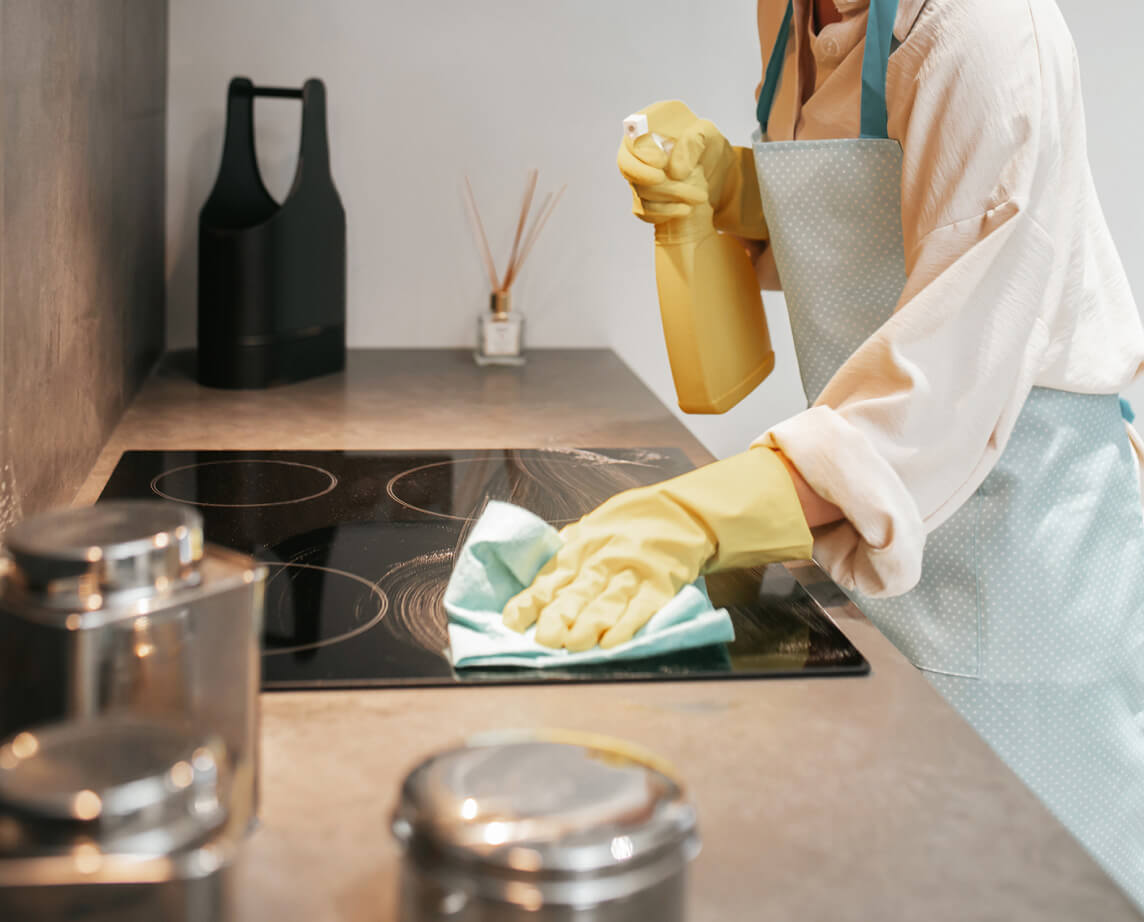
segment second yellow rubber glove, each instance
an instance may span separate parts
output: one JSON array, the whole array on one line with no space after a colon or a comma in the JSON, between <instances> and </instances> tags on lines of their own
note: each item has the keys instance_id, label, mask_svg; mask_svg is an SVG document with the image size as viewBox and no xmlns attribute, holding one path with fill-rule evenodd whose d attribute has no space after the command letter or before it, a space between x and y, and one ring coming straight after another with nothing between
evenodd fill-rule
<instances>
[{"instance_id":1,"label":"second yellow rubber glove","mask_svg":"<svg viewBox=\"0 0 1144 922\"><path fill-rule=\"evenodd\" d=\"M502 615L507 626L521 632L536 623L536 641L544 645L582 651L597 645L609 648L628 640L683 587L703 573L811 557L812 538L787 468L774 450L758 447L661 483L620 493L560 533L565 543L528 588L509 602Z\"/></svg>"}]
</instances>

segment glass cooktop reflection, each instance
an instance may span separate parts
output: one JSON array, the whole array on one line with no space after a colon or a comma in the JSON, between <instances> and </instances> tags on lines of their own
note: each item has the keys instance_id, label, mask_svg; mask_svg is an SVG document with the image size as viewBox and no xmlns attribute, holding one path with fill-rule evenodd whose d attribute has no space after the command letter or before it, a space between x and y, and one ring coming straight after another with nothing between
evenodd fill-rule
<instances>
[{"instance_id":1,"label":"glass cooktop reflection","mask_svg":"<svg viewBox=\"0 0 1144 922\"><path fill-rule=\"evenodd\" d=\"M303 451L130 451L123 454L100 499L159 497L196 506L203 515L206 540L253 554L268 566L263 652L263 685L267 689L765 677L868 673L868 663L782 565L708 577L711 600L730 611L736 631L735 642L647 659L578 668L537 670L501 668L455 670L450 666L443 596L454 556L488 499L501 499L527 508L558 527L575 520L620 490L656 482L692 468L684 455L676 449L630 450Z\"/></svg>"}]
</instances>

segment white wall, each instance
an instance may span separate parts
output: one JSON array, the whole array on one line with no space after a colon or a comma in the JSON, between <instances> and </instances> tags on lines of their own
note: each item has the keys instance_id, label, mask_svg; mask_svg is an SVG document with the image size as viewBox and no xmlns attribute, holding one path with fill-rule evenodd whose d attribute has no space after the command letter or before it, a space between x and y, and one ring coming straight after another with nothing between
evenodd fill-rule
<instances>
[{"instance_id":1,"label":"white wall","mask_svg":"<svg viewBox=\"0 0 1144 922\"><path fill-rule=\"evenodd\" d=\"M614 166L622 118L647 101L675 94L688 94L700 106L734 113L738 97L745 127L758 66L752 0L724 1L713 15L702 0L579 0L573 3L538 3L527 0L410 0L172 0L169 98L168 241L170 346L194 343L196 217L218 170L227 80L240 73L259 83L298 86L311 74L327 83L333 172L347 212L349 259L349 336L352 346L471 345L477 311L487 303L488 286L466 219L460 192L463 173L470 173L484 219L502 261L507 254L528 167L541 168L541 192L568 182L568 191L530 258L513 298L529 319L528 340L539 346L605 346L621 314L644 314L649 350L660 355L649 230L629 216L630 194ZM299 111L296 101L256 101L258 151L269 186L278 194L288 187L295 160ZM689 53L689 48L716 49L723 33L731 34L729 54Z\"/></svg>"},{"instance_id":2,"label":"white wall","mask_svg":"<svg viewBox=\"0 0 1144 922\"><path fill-rule=\"evenodd\" d=\"M194 344L196 216L218 169L227 80L240 73L259 83L299 86L308 75L321 76L328 88L333 172L347 211L349 248L349 339L352 346L469 346L487 287L460 201L461 176L469 173L501 259L507 253L526 169L540 167L542 192L568 182L568 192L541 239L514 293L528 319L530 344L546 346L613 346L670 407L675 403L658 320L650 229L629 215L630 197L613 164L622 117L654 99L680 97L742 144L752 128L752 94L761 69L752 0L578 0L572 3L478 0L171 0L168 119L168 329L171 348ZM1144 83L1144 58L1131 46L1144 29L1144 2L1110 0L1096 17L1084 0L1059 0L1077 38L1084 76L1093 167L1108 217L1138 296L1144 296L1144 177L1135 167L1144 148L1144 113L1137 94ZM802 406L801 395L781 296L767 295L766 304L779 364L775 373L756 393L723 418L680 417L719 456L741 449L753 435ZM275 194L287 189L294 166L299 110L295 102L258 100L256 130L265 179ZM1129 394L1144 409L1144 381Z\"/></svg>"}]
</instances>

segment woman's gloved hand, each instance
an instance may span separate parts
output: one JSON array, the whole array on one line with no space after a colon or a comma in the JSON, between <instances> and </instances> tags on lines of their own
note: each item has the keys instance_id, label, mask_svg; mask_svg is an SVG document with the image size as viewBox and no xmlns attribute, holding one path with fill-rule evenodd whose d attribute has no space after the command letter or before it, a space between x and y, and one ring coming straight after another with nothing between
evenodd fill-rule
<instances>
[{"instance_id":1,"label":"woman's gloved hand","mask_svg":"<svg viewBox=\"0 0 1144 922\"><path fill-rule=\"evenodd\" d=\"M520 632L537 623L536 641L547 646L581 651L599 645L608 649L628 640L683 587L703 573L811 556L812 539L791 477L776 451L759 447L655 485L629 490L614 497L560 533L565 543L526 590L510 600L503 613L505 625Z\"/></svg>"},{"instance_id":2,"label":"woman's gloved hand","mask_svg":"<svg viewBox=\"0 0 1144 922\"><path fill-rule=\"evenodd\" d=\"M749 239L762 240L767 238L752 152L749 148L733 147L709 120L697 118L686 105L678 101L656 102L641 111L648 119L649 133L633 140L625 134L620 144L617 160L620 171L633 187L633 213L642 220L656 224L688 216L697 205L711 205L716 228ZM652 138L652 132L674 141L670 154L665 153Z\"/></svg>"}]
</instances>

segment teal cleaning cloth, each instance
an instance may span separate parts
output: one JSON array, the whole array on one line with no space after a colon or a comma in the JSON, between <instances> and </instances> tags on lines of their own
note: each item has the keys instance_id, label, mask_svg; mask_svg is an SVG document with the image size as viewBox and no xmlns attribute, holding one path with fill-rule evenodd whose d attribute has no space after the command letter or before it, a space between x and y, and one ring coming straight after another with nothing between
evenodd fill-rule
<instances>
[{"instance_id":1,"label":"teal cleaning cloth","mask_svg":"<svg viewBox=\"0 0 1144 922\"><path fill-rule=\"evenodd\" d=\"M501 614L508 601L526 587L563 544L556 530L531 512L504 502L490 502L458 555L444 598L452 658L454 667L512 666L534 668L560 667L641 658L732 641L735 635L727 610L713 608L702 579L684 588L629 641L610 649L595 648L581 652L551 649L534 642L535 626L522 634L505 627Z\"/></svg>"}]
</instances>

